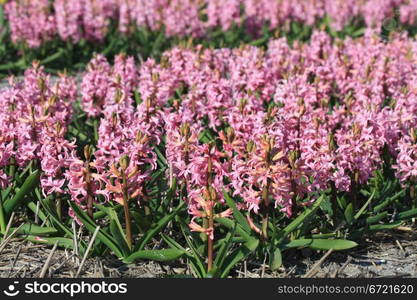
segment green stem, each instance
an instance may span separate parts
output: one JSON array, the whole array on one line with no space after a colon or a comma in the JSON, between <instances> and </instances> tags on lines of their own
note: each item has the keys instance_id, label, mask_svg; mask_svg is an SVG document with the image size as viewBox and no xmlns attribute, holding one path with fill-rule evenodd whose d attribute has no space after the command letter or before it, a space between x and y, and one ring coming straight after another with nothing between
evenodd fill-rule
<instances>
[{"instance_id":1,"label":"green stem","mask_svg":"<svg viewBox=\"0 0 417 300\"><path fill-rule=\"evenodd\" d=\"M3 200L0 192L0 233L4 235L6 231L6 222L4 210L3 204Z\"/></svg>"},{"instance_id":2,"label":"green stem","mask_svg":"<svg viewBox=\"0 0 417 300\"><path fill-rule=\"evenodd\" d=\"M57 196L56 201L56 209L59 220L62 221L62 200L60 196Z\"/></svg>"},{"instance_id":3,"label":"green stem","mask_svg":"<svg viewBox=\"0 0 417 300\"><path fill-rule=\"evenodd\" d=\"M91 186L91 180L89 164L89 160L87 160L86 165L86 177L87 195L87 215L93 220L94 220L93 207L93 200Z\"/></svg>"},{"instance_id":4,"label":"green stem","mask_svg":"<svg viewBox=\"0 0 417 300\"><path fill-rule=\"evenodd\" d=\"M129 208L129 198L127 186L127 180L125 172L125 170L122 170L122 174L123 194L123 202L125 218L126 228L126 238L128 246L131 251L132 248L132 233L131 218Z\"/></svg>"},{"instance_id":5,"label":"green stem","mask_svg":"<svg viewBox=\"0 0 417 300\"><path fill-rule=\"evenodd\" d=\"M14 179L16 170L16 162L14 157L11 157L10 159L9 176L13 179Z\"/></svg>"},{"instance_id":6,"label":"green stem","mask_svg":"<svg viewBox=\"0 0 417 300\"><path fill-rule=\"evenodd\" d=\"M209 236L208 239L208 257L207 255L208 261L207 266L207 270L209 273L212 269L213 263L213 251L214 253L213 241ZM208 228L209 228L213 229L214 227L213 212L212 210L208 220Z\"/></svg>"},{"instance_id":7,"label":"green stem","mask_svg":"<svg viewBox=\"0 0 417 300\"><path fill-rule=\"evenodd\" d=\"M333 224L334 228L337 228L338 224L338 208L336 188L334 182L331 182L331 205L333 213L332 217L333 221Z\"/></svg>"},{"instance_id":8,"label":"green stem","mask_svg":"<svg viewBox=\"0 0 417 300\"><path fill-rule=\"evenodd\" d=\"M99 123L98 124L98 119L95 118L93 122L94 130L94 134L95 144L97 144L99 139L98 129Z\"/></svg>"},{"instance_id":9,"label":"green stem","mask_svg":"<svg viewBox=\"0 0 417 300\"><path fill-rule=\"evenodd\" d=\"M57 52L41 61L41 65L45 65L52 62L61 57L64 53L63 49L59 49Z\"/></svg>"}]
</instances>

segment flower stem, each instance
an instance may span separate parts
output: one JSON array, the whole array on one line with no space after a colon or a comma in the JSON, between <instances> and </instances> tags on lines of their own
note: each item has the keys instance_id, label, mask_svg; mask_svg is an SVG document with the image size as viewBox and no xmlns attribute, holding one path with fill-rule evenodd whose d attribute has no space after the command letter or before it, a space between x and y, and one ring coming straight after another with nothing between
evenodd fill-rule
<instances>
[{"instance_id":1,"label":"flower stem","mask_svg":"<svg viewBox=\"0 0 417 300\"><path fill-rule=\"evenodd\" d=\"M56 201L56 209L59 220L63 221L62 220L62 200L60 196L57 196Z\"/></svg>"},{"instance_id":2,"label":"flower stem","mask_svg":"<svg viewBox=\"0 0 417 300\"><path fill-rule=\"evenodd\" d=\"M208 238L208 251L207 256L208 260L207 267L208 272L210 272L212 270L213 260L213 238L212 240L210 236ZM214 223L212 209L208 221L208 228L213 229L214 227Z\"/></svg>"},{"instance_id":3,"label":"flower stem","mask_svg":"<svg viewBox=\"0 0 417 300\"><path fill-rule=\"evenodd\" d=\"M6 221L5 217L3 204L3 200L0 192L0 233L4 235L6 230Z\"/></svg>"},{"instance_id":4,"label":"flower stem","mask_svg":"<svg viewBox=\"0 0 417 300\"><path fill-rule=\"evenodd\" d=\"M412 203L410 203L413 209L416 208L417 202L415 188L415 182L414 177L411 181L410 188L410 202Z\"/></svg>"},{"instance_id":5,"label":"flower stem","mask_svg":"<svg viewBox=\"0 0 417 300\"><path fill-rule=\"evenodd\" d=\"M131 218L129 208L129 198L127 186L127 180L125 172L125 170L122 170L122 174L123 196L123 202L125 218L126 228L126 239L128 246L131 251L132 248L132 237Z\"/></svg>"},{"instance_id":6,"label":"flower stem","mask_svg":"<svg viewBox=\"0 0 417 300\"><path fill-rule=\"evenodd\" d=\"M96 144L98 143L99 137L98 128L99 124L98 119L95 118L93 121L94 133L94 139Z\"/></svg>"},{"instance_id":7,"label":"flower stem","mask_svg":"<svg viewBox=\"0 0 417 300\"><path fill-rule=\"evenodd\" d=\"M91 182L90 171L88 165L88 161L87 164L87 172L86 176L87 194L87 213L90 218L93 219L93 200L91 188Z\"/></svg>"}]
</instances>

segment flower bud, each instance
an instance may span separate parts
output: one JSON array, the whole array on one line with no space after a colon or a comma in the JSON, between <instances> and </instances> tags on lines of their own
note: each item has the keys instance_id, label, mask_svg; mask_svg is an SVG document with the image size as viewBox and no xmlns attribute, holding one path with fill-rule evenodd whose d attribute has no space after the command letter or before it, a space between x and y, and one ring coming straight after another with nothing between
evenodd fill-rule
<instances>
[{"instance_id":1,"label":"flower bud","mask_svg":"<svg viewBox=\"0 0 417 300\"><path fill-rule=\"evenodd\" d=\"M415 143L417 142L417 133L415 129L414 128L410 128L409 132L412 142Z\"/></svg>"},{"instance_id":2,"label":"flower bud","mask_svg":"<svg viewBox=\"0 0 417 300\"><path fill-rule=\"evenodd\" d=\"M232 143L234 141L235 137L235 132L233 128L232 127L228 127L226 130L226 132L227 138L229 143Z\"/></svg>"},{"instance_id":3,"label":"flower bud","mask_svg":"<svg viewBox=\"0 0 417 300\"><path fill-rule=\"evenodd\" d=\"M90 145L86 145L84 148L84 156L87 161L89 161L91 158L93 150L93 147Z\"/></svg>"},{"instance_id":4,"label":"flower bud","mask_svg":"<svg viewBox=\"0 0 417 300\"><path fill-rule=\"evenodd\" d=\"M127 155L123 155L120 159L119 164L120 162L120 166L124 172L128 167L130 162L130 161L129 157Z\"/></svg>"},{"instance_id":5,"label":"flower bud","mask_svg":"<svg viewBox=\"0 0 417 300\"><path fill-rule=\"evenodd\" d=\"M181 135L187 139L190 137L190 127L188 123L183 123L180 128L180 131Z\"/></svg>"},{"instance_id":6,"label":"flower bud","mask_svg":"<svg viewBox=\"0 0 417 300\"><path fill-rule=\"evenodd\" d=\"M328 138L328 143L330 151L334 151L336 150L336 146L334 138L334 134L333 133L329 133Z\"/></svg>"},{"instance_id":7,"label":"flower bud","mask_svg":"<svg viewBox=\"0 0 417 300\"><path fill-rule=\"evenodd\" d=\"M298 152L294 150L291 150L289 153L288 160L289 158L289 162L291 166L292 167L294 168L296 160L298 159Z\"/></svg>"},{"instance_id":8,"label":"flower bud","mask_svg":"<svg viewBox=\"0 0 417 300\"><path fill-rule=\"evenodd\" d=\"M156 83L159 81L159 73L152 73L152 80L155 84Z\"/></svg>"},{"instance_id":9,"label":"flower bud","mask_svg":"<svg viewBox=\"0 0 417 300\"><path fill-rule=\"evenodd\" d=\"M253 152L255 149L255 145L253 141L251 140L247 143L246 147L246 151L249 153Z\"/></svg>"},{"instance_id":10,"label":"flower bud","mask_svg":"<svg viewBox=\"0 0 417 300\"><path fill-rule=\"evenodd\" d=\"M208 188L209 190L210 199L213 201L216 199L217 195L216 190L211 186Z\"/></svg>"},{"instance_id":11,"label":"flower bud","mask_svg":"<svg viewBox=\"0 0 417 300\"><path fill-rule=\"evenodd\" d=\"M239 110L242 112L244 109L248 101L245 97L244 99L241 99L239 105Z\"/></svg>"},{"instance_id":12,"label":"flower bud","mask_svg":"<svg viewBox=\"0 0 417 300\"><path fill-rule=\"evenodd\" d=\"M357 123L353 123L352 127L352 131L354 136L358 136L360 135L362 131L360 125Z\"/></svg>"}]
</instances>

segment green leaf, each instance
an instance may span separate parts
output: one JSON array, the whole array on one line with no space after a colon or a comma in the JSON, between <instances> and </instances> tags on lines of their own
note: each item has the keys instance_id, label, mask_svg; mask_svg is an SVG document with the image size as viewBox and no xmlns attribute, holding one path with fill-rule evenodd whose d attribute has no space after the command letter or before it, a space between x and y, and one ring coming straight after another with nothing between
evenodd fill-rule
<instances>
[{"instance_id":1,"label":"green leaf","mask_svg":"<svg viewBox=\"0 0 417 300\"><path fill-rule=\"evenodd\" d=\"M368 231L373 232L385 230L390 230L395 228L399 226L403 223L402 221L398 221L390 224L385 224L371 225L368 230Z\"/></svg>"},{"instance_id":2,"label":"green leaf","mask_svg":"<svg viewBox=\"0 0 417 300\"><path fill-rule=\"evenodd\" d=\"M272 271L277 271L275 270L279 269L282 264L282 257L281 250L278 248L277 247L270 255L270 262L269 264Z\"/></svg>"},{"instance_id":3,"label":"green leaf","mask_svg":"<svg viewBox=\"0 0 417 300\"><path fill-rule=\"evenodd\" d=\"M56 210L53 208L51 208L52 202L48 196L47 198L39 200L42 206L46 212L48 216L48 217L51 221L52 225L57 229L65 233L68 237L73 237L73 231L64 223L60 220L59 219L56 214ZM79 242L84 244L84 240Z\"/></svg>"},{"instance_id":4,"label":"green leaf","mask_svg":"<svg viewBox=\"0 0 417 300\"><path fill-rule=\"evenodd\" d=\"M55 228L51 227L42 227L35 224L31 224L30 223L26 224L23 224L16 233L21 234L27 235L44 236L50 236L58 233L58 232ZM11 228L8 232L13 232L15 228Z\"/></svg>"},{"instance_id":5,"label":"green leaf","mask_svg":"<svg viewBox=\"0 0 417 300\"><path fill-rule=\"evenodd\" d=\"M283 246L287 249L289 248L302 247L306 247L317 250L327 250L331 249L336 250L345 250L353 248L357 246L357 243L349 240L335 239L298 239L291 242Z\"/></svg>"},{"instance_id":6,"label":"green leaf","mask_svg":"<svg viewBox=\"0 0 417 300\"><path fill-rule=\"evenodd\" d=\"M115 207L106 207L100 204L96 204L94 205L102 211L106 213L110 220L110 231L113 237L118 243L119 246L125 255L128 255L130 252L129 248L123 228L116 212L116 211Z\"/></svg>"},{"instance_id":7,"label":"green leaf","mask_svg":"<svg viewBox=\"0 0 417 300\"><path fill-rule=\"evenodd\" d=\"M399 198L404 196L405 195L405 191L403 188L402 190L398 192L394 195L393 196L388 198L378 205L377 205L373 208L373 212L377 212L381 210Z\"/></svg>"},{"instance_id":8,"label":"green leaf","mask_svg":"<svg viewBox=\"0 0 417 300\"><path fill-rule=\"evenodd\" d=\"M110 231L112 236L115 240L123 252L124 255L126 256L130 254L129 246L128 246L125 234L124 233L123 229L121 229L120 223L114 219L110 219Z\"/></svg>"},{"instance_id":9,"label":"green leaf","mask_svg":"<svg viewBox=\"0 0 417 300\"><path fill-rule=\"evenodd\" d=\"M417 208L409 210L399 213L397 217L398 220L405 220L413 218L413 217L417 216Z\"/></svg>"},{"instance_id":10,"label":"green leaf","mask_svg":"<svg viewBox=\"0 0 417 300\"><path fill-rule=\"evenodd\" d=\"M347 205L346 200L344 196L340 196L342 197L337 197L336 199L338 204L341 209L341 210L345 210Z\"/></svg>"},{"instance_id":11,"label":"green leaf","mask_svg":"<svg viewBox=\"0 0 417 300\"><path fill-rule=\"evenodd\" d=\"M74 244L72 239L60 237L41 237L32 235L28 235L30 236L24 237L28 240L35 243L53 245L57 242L58 242L58 246L70 249L73 249ZM79 248L81 254L84 253L85 249L83 248Z\"/></svg>"},{"instance_id":12,"label":"green leaf","mask_svg":"<svg viewBox=\"0 0 417 300\"><path fill-rule=\"evenodd\" d=\"M324 199L324 195L321 195L314 203L310 208L308 208L301 214L296 218L280 232L278 242L280 242L292 232L298 228L300 226L320 207L321 203Z\"/></svg>"},{"instance_id":13,"label":"green leaf","mask_svg":"<svg viewBox=\"0 0 417 300\"><path fill-rule=\"evenodd\" d=\"M40 220L44 221L48 218L47 217L43 211L42 211L40 207L38 211L37 210L37 206L34 201L30 201L27 203L27 207L35 214L37 213Z\"/></svg>"},{"instance_id":14,"label":"green leaf","mask_svg":"<svg viewBox=\"0 0 417 300\"><path fill-rule=\"evenodd\" d=\"M232 210L233 211L233 215L235 219L239 224L247 233L251 233L252 230L251 229L246 219L243 215L239 210L236 205L234 201L228 194L226 191L223 191L224 197L227 204Z\"/></svg>"},{"instance_id":15,"label":"green leaf","mask_svg":"<svg viewBox=\"0 0 417 300\"><path fill-rule=\"evenodd\" d=\"M32 192L35 187L39 184L40 174L40 172L41 171L37 170L28 176L23 184L17 192L14 197L10 199L10 198L4 202L4 209L6 216L10 216L13 211L22 203L26 195L27 195Z\"/></svg>"},{"instance_id":16,"label":"green leaf","mask_svg":"<svg viewBox=\"0 0 417 300\"><path fill-rule=\"evenodd\" d=\"M281 248L283 250L289 249L292 248L300 248L305 247L312 241L309 239L295 239L297 240L293 240L287 243L282 245Z\"/></svg>"},{"instance_id":17,"label":"green leaf","mask_svg":"<svg viewBox=\"0 0 417 300\"><path fill-rule=\"evenodd\" d=\"M384 211L384 212L374 216L368 217L366 220L366 224L370 225L373 224L374 224L380 221L386 217L388 216L388 212L386 211Z\"/></svg>"},{"instance_id":18,"label":"green leaf","mask_svg":"<svg viewBox=\"0 0 417 300\"><path fill-rule=\"evenodd\" d=\"M99 240L115 253L114 254L120 258L124 257L123 251L122 250L119 246L116 240L114 240L112 236L107 233L102 229L100 229L97 235L97 239ZM68 202L70 206L73 210L75 214L80 220L87 229L88 230L92 233L94 233L96 229L96 226L93 220L83 211L74 203L72 201L68 201Z\"/></svg>"},{"instance_id":19,"label":"green leaf","mask_svg":"<svg viewBox=\"0 0 417 300\"><path fill-rule=\"evenodd\" d=\"M181 202L173 212L165 216L156 223L154 223L144 236L140 239L136 247L135 246L135 250L142 250L150 240L166 226L178 213L185 205L185 202Z\"/></svg>"},{"instance_id":20,"label":"green leaf","mask_svg":"<svg viewBox=\"0 0 417 300\"><path fill-rule=\"evenodd\" d=\"M186 249L184 248L178 243L173 239L167 235L162 233L161 232L161 236L165 243L172 248L175 248L182 251L186 252Z\"/></svg>"},{"instance_id":21,"label":"green leaf","mask_svg":"<svg viewBox=\"0 0 417 300\"><path fill-rule=\"evenodd\" d=\"M375 195L376 191L376 189L374 189L373 193L371 195L364 205L361 208L355 215L354 218L356 220L362 215L371 202Z\"/></svg>"},{"instance_id":22,"label":"green leaf","mask_svg":"<svg viewBox=\"0 0 417 300\"><path fill-rule=\"evenodd\" d=\"M243 229L239 223L237 227L236 224L237 223L233 220L225 218L217 218L216 217L215 222L220 224L224 226L230 230L236 230L236 233L242 237L245 241L249 241L249 240L253 239L253 236Z\"/></svg>"},{"instance_id":23,"label":"green leaf","mask_svg":"<svg viewBox=\"0 0 417 300\"><path fill-rule=\"evenodd\" d=\"M219 267L223 264L225 260L232 245L232 237L234 236L236 229L236 225L231 232L230 230L226 235L226 236L222 241L221 247L220 247L219 251L217 251L216 257L214 262L214 266Z\"/></svg>"},{"instance_id":24,"label":"green leaf","mask_svg":"<svg viewBox=\"0 0 417 300\"><path fill-rule=\"evenodd\" d=\"M223 264L220 277L223 278L227 277L227 276L232 268L238 263L243 260L250 254L256 250L259 244L259 240L253 239L250 241L245 243L237 249L230 254L227 258L224 264Z\"/></svg>"},{"instance_id":25,"label":"green leaf","mask_svg":"<svg viewBox=\"0 0 417 300\"><path fill-rule=\"evenodd\" d=\"M203 260L204 259L201 255L198 250L198 248L189 237L190 232L182 220L179 220L180 227L183 235L188 245L192 252L193 253L188 255L188 260L192 268L195 273L199 278L203 278L207 276L206 271Z\"/></svg>"},{"instance_id":26,"label":"green leaf","mask_svg":"<svg viewBox=\"0 0 417 300\"><path fill-rule=\"evenodd\" d=\"M351 203L349 203L346 208L344 214L346 221L349 224L351 224L353 220L354 215L352 214L354 213L353 210L353 204Z\"/></svg>"},{"instance_id":27,"label":"green leaf","mask_svg":"<svg viewBox=\"0 0 417 300\"><path fill-rule=\"evenodd\" d=\"M161 204L158 208L157 211L161 213L165 212L164 211L164 204L166 208L172 200L175 195L175 194L177 187L177 178L173 176L172 185L168 190L165 198L162 202L161 200Z\"/></svg>"},{"instance_id":28,"label":"green leaf","mask_svg":"<svg viewBox=\"0 0 417 300\"><path fill-rule=\"evenodd\" d=\"M179 258L185 254L185 252L178 249L170 248L172 249L154 250L141 250L133 253L122 261L126 262L124 263L131 263L137 260L142 259L164 262L175 260Z\"/></svg>"}]
</instances>

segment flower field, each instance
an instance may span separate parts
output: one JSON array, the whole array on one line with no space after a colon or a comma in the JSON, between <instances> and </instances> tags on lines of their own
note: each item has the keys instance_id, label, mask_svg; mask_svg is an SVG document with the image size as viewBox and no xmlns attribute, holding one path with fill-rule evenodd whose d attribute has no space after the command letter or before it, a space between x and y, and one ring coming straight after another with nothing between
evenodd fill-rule
<instances>
[{"instance_id":1,"label":"flower field","mask_svg":"<svg viewBox=\"0 0 417 300\"><path fill-rule=\"evenodd\" d=\"M235 276L235 267L249 259L265 262L273 272L281 267L289 250L304 249L341 251L355 248L364 237L413 223L417 213L417 42L414 37L417 21L417 1L393 0L345 1L197 0L15 1L3 3L0 21L0 71L6 83L0 91L0 245L14 236L36 243L55 245L83 256L113 256L127 264L144 260L184 262L191 270L190 275L198 278Z\"/></svg>"}]
</instances>

